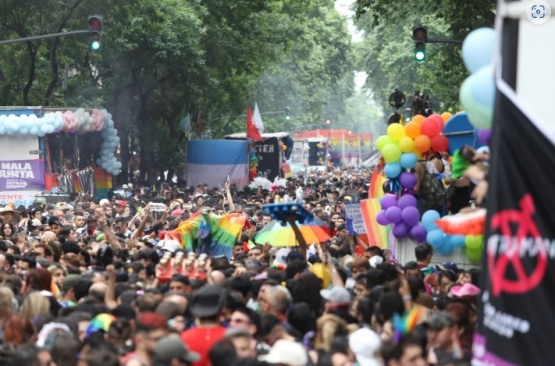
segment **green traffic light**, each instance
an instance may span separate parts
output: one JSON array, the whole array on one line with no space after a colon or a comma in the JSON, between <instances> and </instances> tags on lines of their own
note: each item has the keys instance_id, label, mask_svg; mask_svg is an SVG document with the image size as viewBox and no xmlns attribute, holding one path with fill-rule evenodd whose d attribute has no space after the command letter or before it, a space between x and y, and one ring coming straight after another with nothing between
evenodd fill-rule
<instances>
[{"instance_id":1,"label":"green traffic light","mask_svg":"<svg viewBox=\"0 0 555 366\"><path fill-rule=\"evenodd\" d=\"M101 45L99 41L91 41L90 44L90 49L94 51L96 51L100 49Z\"/></svg>"},{"instance_id":2,"label":"green traffic light","mask_svg":"<svg viewBox=\"0 0 555 366\"><path fill-rule=\"evenodd\" d=\"M290 116L288 115L286 116L285 117L286 120L290 120Z\"/></svg>"},{"instance_id":3,"label":"green traffic light","mask_svg":"<svg viewBox=\"0 0 555 366\"><path fill-rule=\"evenodd\" d=\"M415 43L414 56L415 60L419 62L424 61L426 58L426 47L424 42L417 42Z\"/></svg>"}]
</instances>

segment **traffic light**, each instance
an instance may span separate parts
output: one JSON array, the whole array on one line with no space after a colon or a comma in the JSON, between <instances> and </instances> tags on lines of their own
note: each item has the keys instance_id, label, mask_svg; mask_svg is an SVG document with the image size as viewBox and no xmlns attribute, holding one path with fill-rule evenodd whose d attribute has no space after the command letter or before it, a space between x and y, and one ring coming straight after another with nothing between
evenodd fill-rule
<instances>
[{"instance_id":1,"label":"traffic light","mask_svg":"<svg viewBox=\"0 0 555 366\"><path fill-rule=\"evenodd\" d=\"M427 27L425 26L419 25L412 28L412 36L414 41L417 42L427 42L428 36L427 31Z\"/></svg>"},{"instance_id":2,"label":"traffic light","mask_svg":"<svg viewBox=\"0 0 555 366\"><path fill-rule=\"evenodd\" d=\"M395 112L388 117L388 122L387 124L389 125L393 123L401 123L402 119L402 117L399 113Z\"/></svg>"},{"instance_id":3,"label":"traffic light","mask_svg":"<svg viewBox=\"0 0 555 366\"><path fill-rule=\"evenodd\" d=\"M419 25L412 28L412 37L415 43L414 56L415 60L419 62L425 61L426 57L426 43L428 39L428 31L426 26Z\"/></svg>"},{"instance_id":4,"label":"traffic light","mask_svg":"<svg viewBox=\"0 0 555 366\"><path fill-rule=\"evenodd\" d=\"M412 120L412 109L410 108L406 108L404 118L406 124Z\"/></svg>"},{"instance_id":5,"label":"traffic light","mask_svg":"<svg viewBox=\"0 0 555 366\"><path fill-rule=\"evenodd\" d=\"M415 60L419 62L425 61L426 57L426 47L424 42L417 42L415 43L414 56Z\"/></svg>"},{"instance_id":6,"label":"traffic light","mask_svg":"<svg viewBox=\"0 0 555 366\"><path fill-rule=\"evenodd\" d=\"M289 106L286 106L285 109L285 118L286 120L290 120L290 115L291 111Z\"/></svg>"},{"instance_id":7,"label":"traffic light","mask_svg":"<svg viewBox=\"0 0 555 366\"><path fill-rule=\"evenodd\" d=\"M91 32L90 33L90 37L89 48L93 51L98 51L101 47L101 37L103 26L103 17L98 15L88 16L88 28Z\"/></svg>"}]
</instances>

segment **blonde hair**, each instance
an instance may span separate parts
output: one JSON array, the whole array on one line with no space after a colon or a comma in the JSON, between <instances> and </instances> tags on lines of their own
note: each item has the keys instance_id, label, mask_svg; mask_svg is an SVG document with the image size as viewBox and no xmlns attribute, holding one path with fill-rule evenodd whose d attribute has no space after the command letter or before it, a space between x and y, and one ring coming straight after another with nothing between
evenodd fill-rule
<instances>
[{"instance_id":1,"label":"blonde hair","mask_svg":"<svg viewBox=\"0 0 555 366\"><path fill-rule=\"evenodd\" d=\"M41 314L50 313L50 302L39 292L35 291L29 293L25 298L21 307L20 316L24 319L31 322L37 315Z\"/></svg>"},{"instance_id":2,"label":"blonde hair","mask_svg":"<svg viewBox=\"0 0 555 366\"><path fill-rule=\"evenodd\" d=\"M55 233L51 231L46 231L48 232L44 232L43 236L41 238L40 242L46 244L50 241L53 240L53 241L57 240L57 237Z\"/></svg>"},{"instance_id":3,"label":"blonde hair","mask_svg":"<svg viewBox=\"0 0 555 366\"><path fill-rule=\"evenodd\" d=\"M67 277L68 273L67 269L64 265L60 264L54 264L48 267L48 271L52 274L57 270L62 270L65 274Z\"/></svg>"},{"instance_id":4,"label":"blonde hair","mask_svg":"<svg viewBox=\"0 0 555 366\"><path fill-rule=\"evenodd\" d=\"M14 293L13 292L9 287L2 285L0 287L0 315L5 315L8 310L12 310L13 306Z\"/></svg>"},{"instance_id":5,"label":"blonde hair","mask_svg":"<svg viewBox=\"0 0 555 366\"><path fill-rule=\"evenodd\" d=\"M335 315L331 314L326 314L317 319L317 328L315 340L315 349L320 350L330 351L331 345L337 334L348 335L347 325L346 321Z\"/></svg>"}]
</instances>

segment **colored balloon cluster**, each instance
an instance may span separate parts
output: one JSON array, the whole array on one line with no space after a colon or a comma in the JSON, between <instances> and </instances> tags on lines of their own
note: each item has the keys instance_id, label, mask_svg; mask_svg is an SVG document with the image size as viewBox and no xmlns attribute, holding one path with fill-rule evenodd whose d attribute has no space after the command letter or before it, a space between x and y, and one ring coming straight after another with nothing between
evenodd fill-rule
<instances>
[{"instance_id":1,"label":"colored balloon cluster","mask_svg":"<svg viewBox=\"0 0 555 366\"><path fill-rule=\"evenodd\" d=\"M64 122L62 117L55 113L46 113L41 119L34 114L28 115L0 115L0 135L27 135L43 137L47 134L58 132L62 129Z\"/></svg>"},{"instance_id":2,"label":"colored balloon cluster","mask_svg":"<svg viewBox=\"0 0 555 366\"><path fill-rule=\"evenodd\" d=\"M490 130L493 119L493 111L495 96L495 85L492 61L496 38L495 31L491 28L480 28L473 31L465 38L462 49L462 57L465 64L471 75L465 80L461 86L459 94L460 100L465 110L472 125L481 130ZM485 143L489 140L490 132L488 131L482 132L478 130L478 136L481 141Z\"/></svg>"},{"instance_id":3,"label":"colored balloon cluster","mask_svg":"<svg viewBox=\"0 0 555 366\"><path fill-rule=\"evenodd\" d=\"M428 117L417 115L413 117L411 121L404 126L398 123L393 123L388 126L387 135L380 136L376 142L376 146L381 153L386 163L384 170L386 177L390 179L394 186L391 192L395 192L400 188L411 190L416 186L417 180L414 174L405 170L414 168L420 156L430 150L435 153L446 150L449 144L447 138L442 134L445 122L451 117L451 113L443 113L442 115L434 114Z\"/></svg>"},{"instance_id":4,"label":"colored balloon cluster","mask_svg":"<svg viewBox=\"0 0 555 366\"><path fill-rule=\"evenodd\" d=\"M483 245L483 235L447 235L442 229L437 226L436 221L440 219L440 216L438 212L433 210L429 210L422 215L422 224L427 232L426 237L426 241L431 245L443 256L450 256L455 248L465 248L466 254L470 261L475 263L481 260Z\"/></svg>"},{"instance_id":5,"label":"colored balloon cluster","mask_svg":"<svg viewBox=\"0 0 555 366\"><path fill-rule=\"evenodd\" d=\"M55 112L62 117L64 122L62 130L65 132L77 132L80 134L84 134L90 132L98 132L103 130L106 118L104 111L101 111L97 109L93 109L90 114L82 108L80 108L75 111Z\"/></svg>"},{"instance_id":6,"label":"colored balloon cluster","mask_svg":"<svg viewBox=\"0 0 555 366\"><path fill-rule=\"evenodd\" d=\"M99 156L96 163L109 173L113 175L117 175L121 173L122 164L118 161L114 154L114 152L120 143L120 139L117 134L117 131L114 127L114 122L112 119L112 115L105 110L100 111L104 116L104 126L102 132L103 141L100 146Z\"/></svg>"},{"instance_id":7,"label":"colored balloon cluster","mask_svg":"<svg viewBox=\"0 0 555 366\"><path fill-rule=\"evenodd\" d=\"M415 197L411 195L405 195L397 199L397 196L393 194L386 194L380 201L382 209L375 218L380 225L393 225L392 229L392 233L396 238L401 239L409 237L422 244L426 239L426 232L423 226L419 224L420 218L419 210L417 208L417 202Z\"/></svg>"}]
</instances>

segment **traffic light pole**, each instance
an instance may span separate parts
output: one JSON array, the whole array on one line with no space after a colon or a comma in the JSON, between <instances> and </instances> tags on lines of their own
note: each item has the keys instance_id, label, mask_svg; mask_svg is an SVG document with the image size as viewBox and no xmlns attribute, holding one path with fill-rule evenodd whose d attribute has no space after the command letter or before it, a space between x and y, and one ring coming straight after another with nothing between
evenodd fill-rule
<instances>
[{"instance_id":1,"label":"traffic light pole","mask_svg":"<svg viewBox=\"0 0 555 366\"><path fill-rule=\"evenodd\" d=\"M445 39L428 39L423 43L449 43L453 44L462 45L464 41Z\"/></svg>"},{"instance_id":2,"label":"traffic light pole","mask_svg":"<svg viewBox=\"0 0 555 366\"><path fill-rule=\"evenodd\" d=\"M6 40L1 40L0 45L15 43L19 43L23 42L39 40L51 38L55 38L73 35L87 34L91 32L91 30L76 30L78 31L73 31L58 33L48 34L36 36L21 38Z\"/></svg>"}]
</instances>

